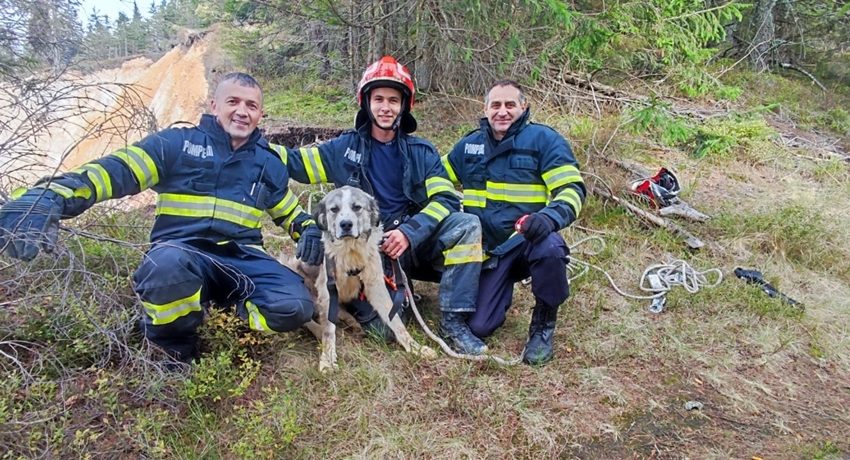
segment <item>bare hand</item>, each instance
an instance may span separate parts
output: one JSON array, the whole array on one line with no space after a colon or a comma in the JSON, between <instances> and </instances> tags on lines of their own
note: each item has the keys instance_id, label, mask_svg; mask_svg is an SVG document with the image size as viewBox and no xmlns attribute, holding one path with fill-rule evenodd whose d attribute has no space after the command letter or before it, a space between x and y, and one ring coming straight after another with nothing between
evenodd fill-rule
<instances>
[{"instance_id":1,"label":"bare hand","mask_svg":"<svg viewBox=\"0 0 850 460\"><path fill-rule=\"evenodd\" d=\"M384 233L384 241L381 246L381 250L392 259L398 259L410 245L408 238L401 231L396 229Z\"/></svg>"}]
</instances>

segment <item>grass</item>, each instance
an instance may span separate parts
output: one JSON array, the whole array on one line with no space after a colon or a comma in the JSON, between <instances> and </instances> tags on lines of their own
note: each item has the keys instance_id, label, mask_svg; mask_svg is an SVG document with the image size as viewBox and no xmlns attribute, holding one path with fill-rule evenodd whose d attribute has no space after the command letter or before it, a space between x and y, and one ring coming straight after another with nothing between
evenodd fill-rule
<instances>
[{"instance_id":1,"label":"grass","mask_svg":"<svg viewBox=\"0 0 850 460\"><path fill-rule=\"evenodd\" d=\"M0 365L0 458L64 457L247 458L571 458L677 457L710 458L840 458L850 453L846 384L850 375L850 288L847 277L846 198L846 165L825 162L820 173L802 174L794 162L760 162L770 154L757 143L740 142L719 160L695 158L682 148L661 149L658 134L617 132L605 154L676 167L692 205L714 216L707 224L676 221L719 248L692 253L668 232L643 224L618 206L590 196L578 223L563 233L570 244L592 234L605 237L605 249L573 245L573 257L605 268L622 289L635 294L644 267L671 258L683 258L697 268L720 267L726 277L720 286L690 294L678 287L668 294L667 310L658 316L647 312L648 301L628 300L614 293L602 273L592 270L571 284L571 297L562 307L555 340L556 360L544 367L505 367L450 359L423 360L405 353L397 345L377 343L345 330L338 338L339 370L325 376L317 371L318 343L306 332L270 335L254 333L227 311L212 310L201 331L205 355L193 368L169 372L132 327L140 312L128 280L139 262L152 218L148 209L113 215L96 209L66 224L133 244L120 244L63 233L61 253L19 265L0 259ZM353 112L345 94L302 82L267 86L276 115L349 125ZM434 140L443 154L475 121L477 104L431 96L418 107L422 134ZM620 191L628 181L621 172L601 165L589 144L604 145L618 120L540 113L570 136L590 168ZM528 287L517 285L507 323L487 341L494 352L508 357L522 350L533 301ZM772 284L806 304L805 312L790 308L730 274L735 266L759 267ZM434 326L437 285L417 284L426 318ZM293 246L281 230L266 228L268 250L290 252ZM734 137L760 139L762 125L737 125ZM702 401L704 410L684 412L685 401ZM417 341L428 342L417 326L410 326Z\"/></svg>"},{"instance_id":2,"label":"grass","mask_svg":"<svg viewBox=\"0 0 850 460\"><path fill-rule=\"evenodd\" d=\"M322 127L348 127L353 126L354 115L356 111L354 96L344 91L340 87L326 82L312 81L302 78L291 77L267 83L265 91L264 109L270 117L279 118Z\"/></svg>"},{"instance_id":3,"label":"grass","mask_svg":"<svg viewBox=\"0 0 850 460\"><path fill-rule=\"evenodd\" d=\"M780 207L749 213L731 211L720 214L711 224L722 235L743 240L754 251L764 254L774 255L811 269L841 276L845 274L850 267L846 251L842 246L839 230L831 228L831 224L822 212L802 204L788 204Z\"/></svg>"},{"instance_id":4,"label":"grass","mask_svg":"<svg viewBox=\"0 0 850 460\"><path fill-rule=\"evenodd\" d=\"M826 94L803 78L790 78L772 73L760 74L757 78L745 71L735 71L727 74L728 83L745 88L739 101L750 107L771 107L771 111L781 117L793 120L801 130L823 129L842 136L847 136L850 129L850 117L846 109L846 102L850 95L845 85L830 85Z\"/></svg>"}]
</instances>

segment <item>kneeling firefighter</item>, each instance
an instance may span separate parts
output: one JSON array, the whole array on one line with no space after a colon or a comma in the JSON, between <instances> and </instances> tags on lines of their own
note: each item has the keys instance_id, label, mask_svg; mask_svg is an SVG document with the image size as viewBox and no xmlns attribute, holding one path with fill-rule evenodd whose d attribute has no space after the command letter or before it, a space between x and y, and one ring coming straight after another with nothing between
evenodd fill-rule
<instances>
[{"instance_id":1,"label":"kneeling firefighter","mask_svg":"<svg viewBox=\"0 0 850 460\"><path fill-rule=\"evenodd\" d=\"M355 128L317 147L280 150L294 180L306 183L333 183L337 186L349 185L360 188L376 198L385 232L381 249L390 258L399 261L403 269L413 278L440 282L441 333L461 353L480 354L487 350L485 344L471 332L467 324L467 317L475 308L482 257L480 224L476 216L459 212L460 204L435 147L424 139L411 135L418 125L410 112L415 103L415 87L409 71L392 57L386 56L366 68L358 85L357 98L360 108L355 119ZM391 337L372 307L367 302L355 302L351 307L355 316L367 330Z\"/></svg>"}]
</instances>

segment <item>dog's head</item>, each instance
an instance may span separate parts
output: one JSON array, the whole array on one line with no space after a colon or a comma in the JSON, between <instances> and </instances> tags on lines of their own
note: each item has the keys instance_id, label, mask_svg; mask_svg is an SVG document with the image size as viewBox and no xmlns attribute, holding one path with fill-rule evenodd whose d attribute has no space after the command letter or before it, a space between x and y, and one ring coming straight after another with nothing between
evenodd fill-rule
<instances>
[{"instance_id":1,"label":"dog's head","mask_svg":"<svg viewBox=\"0 0 850 460\"><path fill-rule=\"evenodd\" d=\"M344 186L328 193L319 204L315 219L319 226L323 230L334 239L368 237L372 230L380 225L380 217L377 203L373 197L361 190L350 186Z\"/></svg>"}]
</instances>

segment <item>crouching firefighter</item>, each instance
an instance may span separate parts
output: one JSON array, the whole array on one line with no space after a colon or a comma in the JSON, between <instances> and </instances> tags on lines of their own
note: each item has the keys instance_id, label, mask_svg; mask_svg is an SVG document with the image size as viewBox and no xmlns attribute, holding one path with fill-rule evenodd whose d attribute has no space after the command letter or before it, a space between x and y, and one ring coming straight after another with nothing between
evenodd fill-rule
<instances>
[{"instance_id":1,"label":"crouching firefighter","mask_svg":"<svg viewBox=\"0 0 850 460\"><path fill-rule=\"evenodd\" d=\"M415 102L415 88L408 69L388 55L366 68L358 86L357 97L360 108L355 119L355 128L317 147L280 150L293 179L305 183L333 183L337 186L349 185L362 189L376 198L385 232L381 250L389 257L400 261L401 266L412 278L440 282L441 333L458 352L481 355L486 349L484 343L470 331L466 321L474 309L482 257L480 224L477 217L459 212L460 203L434 146L423 139L410 135L418 125L410 112ZM391 333L368 303L363 300L346 306L367 330L391 339Z\"/></svg>"},{"instance_id":2,"label":"crouching firefighter","mask_svg":"<svg viewBox=\"0 0 850 460\"><path fill-rule=\"evenodd\" d=\"M236 305L236 311L254 330L283 332L297 329L313 317L313 304L302 278L267 254L262 247L261 218L267 212L276 224L286 227L298 242L298 251L306 258L321 260L323 250L320 239L309 235L316 222L300 208L295 195L287 188L288 173L278 156L256 128L262 116L262 92L256 80L247 74L235 73L223 76L210 103L211 114L203 115L197 127L171 128L153 134L132 145L59 176L41 180L33 188L17 193L17 198L0 208L0 247L13 257L29 260L37 255L40 243L54 243L59 219L77 216L96 203L133 194L149 188L157 192L156 218L151 233L151 247L132 279L145 311L141 323L145 336L177 360L188 362L199 355L197 329L203 320L205 305L212 301L220 305Z\"/></svg>"},{"instance_id":3,"label":"crouching firefighter","mask_svg":"<svg viewBox=\"0 0 850 460\"><path fill-rule=\"evenodd\" d=\"M468 322L472 332L481 337L487 337L504 323L507 311L511 304L514 283L529 276L535 300L523 360L531 365L543 363L553 358L553 339L559 306L568 298L569 290L566 269L569 254L568 247L558 231L570 225L579 215L586 193L576 160L567 141L555 130L547 126L529 122L530 111L518 83L503 79L492 86L485 99L485 117L480 120L480 128L461 139L444 159L447 172L453 181L463 186L463 211L478 215L482 223L484 248L489 257L485 262L480 278L477 309Z\"/></svg>"}]
</instances>

